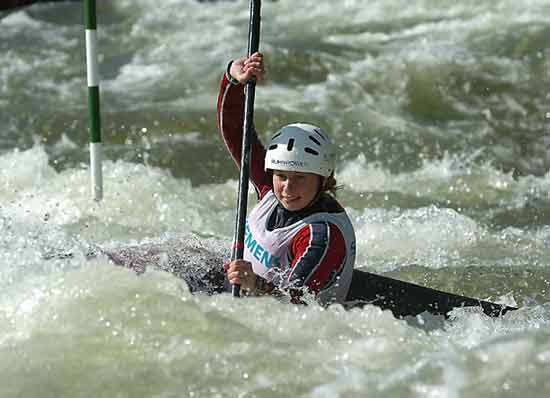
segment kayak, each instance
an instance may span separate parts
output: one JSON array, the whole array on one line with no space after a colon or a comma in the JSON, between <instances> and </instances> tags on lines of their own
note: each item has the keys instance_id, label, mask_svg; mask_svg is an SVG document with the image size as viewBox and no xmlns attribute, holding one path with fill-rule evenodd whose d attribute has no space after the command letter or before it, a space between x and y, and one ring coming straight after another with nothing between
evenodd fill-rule
<instances>
[{"instance_id":1,"label":"kayak","mask_svg":"<svg viewBox=\"0 0 550 398\"><path fill-rule=\"evenodd\" d=\"M347 299L351 306L361 306L367 304L372 304L385 309L389 309L396 317L415 316L424 312L436 315L441 315L448 317L450 311L455 308L466 307L480 307L487 316L497 317L517 308L468 297L445 292L411 283L355 269Z\"/></svg>"},{"instance_id":2,"label":"kayak","mask_svg":"<svg viewBox=\"0 0 550 398\"><path fill-rule=\"evenodd\" d=\"M375 305L384 310L390 310L396 318L420 315L425 312L447 318L453 309L463 307L479 307L488 316L497 317L517 308L441 291L434 289L376 274L359 269L355 269L346 301L344 305L347 309L364 307L366 305ZM230 292L223 266L223 254L210 251L200 245L179 242L179 244L154 244L112 249L97 248L90 256L105 255L116 265L130 268L139 274L144 272L150 267L169 272L184 280L192 293L201 292L209 294L218 294Z\"/></svg>"}]
</instances>

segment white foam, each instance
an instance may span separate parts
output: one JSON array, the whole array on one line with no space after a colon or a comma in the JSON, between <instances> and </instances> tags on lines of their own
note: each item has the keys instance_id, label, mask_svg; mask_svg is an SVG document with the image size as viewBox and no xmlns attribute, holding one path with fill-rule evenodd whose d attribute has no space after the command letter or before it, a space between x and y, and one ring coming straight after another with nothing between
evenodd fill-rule
<instances>
[{"instance_id":1,"label":"white foam","mask_svg":"<svg viewBox=\"0 0 550 398\"><path fill-rule=\"evenodd\" d=\"M346 162L341 166L337 175L338 181L344 184L346 188L358 193L371 192L398 192L415 196L433 198L440 201L446 197L452 200L458 199L482 203L497 204L507 202L519 207L531 198L538 196L542 199L546 199L545 193L550 185L550 174L541 177L527 176L514 179L511 172L505 173L488 163L477 164L475 153L467 156L453 155L446 153L441 159L425 160L419 169L409 172L394 174L385 169L377 162L369 162L364 154L359 154L357 158Z\"/></svg>"},{"instance_id":2,"label":"white foam","mask_svg":"<svg viewBox=\"0 0 550 398\"><path fill-rule=\"evenodd\" d=\"M24 11L17 11L9 14L0 20L0 26L7 27L18 28L16 29L24 28L28 29L30 28L34 29L38 29L42 26L39 20L34 19L30 16Z\"/></svg>"},{"instance_id":3,"label":"white foam","mask_svg":"<svg viewBox=\"0 0 550 398\"><path fill-rule=\"evenodd\" d=\"M355 226L358 243L358 264L373 267L379 271L387 271L396 266L402 266L406 264L420 264L435 268L445 266L458 265L461 251L465 251L479 243L486 235L486 231L473 220L450 209L441 209L433 206L410 210L404 210L366 209L361 213L350 211Z\"/></svg>"},{"instance_id":4,"label":"white foam","mask_svg":"<svg viewBox=\"0 0 550 398\"><path fill-rule=\"evenodd\" d=\"M105 190L102 203L96 203L91 199L89 191L89 171L87 167L80 169L71 169L57 173L48 164L47 156L42 147L36 146L28 151L16 151L0 157L3 189L0 194L4 202L3 213L11 219L31 225L41 225L46 217L48 224L61 226L80 225L81 232L87 236L89 227L98 227L93 231L107 237L111 223L131 229L136 228L151 234L173 231L231 235L236 189L236 181L218 185L204 185L192 188L190 181L175 179L165 170L120 161L114 162L106 161L103 166Z\"/></svg>"}]
</instances>

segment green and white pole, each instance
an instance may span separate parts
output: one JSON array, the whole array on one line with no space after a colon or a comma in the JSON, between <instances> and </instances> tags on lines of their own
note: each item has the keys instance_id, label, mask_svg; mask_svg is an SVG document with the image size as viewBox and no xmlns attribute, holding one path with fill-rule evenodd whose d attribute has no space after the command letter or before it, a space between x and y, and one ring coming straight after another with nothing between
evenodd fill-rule
<instances>
[{"instance_id":1,"label":"green and white pole","mask_svg":"<svg viewBox=\"0 0 550 398\"><path fill-rule=\"evenodd\" d=\"M102 164L102 153L99 92L99 80L97 50L96 0L85 0L84 4L86 43L87 77L88 89L88 99L90 131L90 157L91 185L93 197L96 201L100 201L103 197Z\"/></svg>"}]
</instances>

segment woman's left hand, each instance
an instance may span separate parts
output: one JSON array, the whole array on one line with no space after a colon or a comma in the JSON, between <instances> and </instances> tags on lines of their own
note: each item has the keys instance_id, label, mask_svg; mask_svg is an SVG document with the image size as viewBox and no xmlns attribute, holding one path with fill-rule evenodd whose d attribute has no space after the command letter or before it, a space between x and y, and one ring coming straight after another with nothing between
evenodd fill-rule
<instances>
[{"instance_id":1,"label":"woman's left hand","mask_svg":"<svg viewBox=\"0 0 550 398\"><path fill-rule=\"evenodd\" d=\"M231 262L223 265L227 272L227 277L230 283L240 285L242 289L246 290L251 291L255 290L256 284L256 275L254 274L252 266L250 262L243 260L235 260Z\"/></svg>"},{"instance_id":2,"label":"woman's left hand","mask_svg":"<svg viewBox=\"0 0 550 398\"><path fill-rule=\"evenodd\" d=\"M242 57L234 60L231 64L229 72L231 76L242 84L246 84L252 77L255 77L258 83L262 82L265 78L266 70L263 60L263 53L257 52L248 57Z\"/></svg>"}]
</instances>

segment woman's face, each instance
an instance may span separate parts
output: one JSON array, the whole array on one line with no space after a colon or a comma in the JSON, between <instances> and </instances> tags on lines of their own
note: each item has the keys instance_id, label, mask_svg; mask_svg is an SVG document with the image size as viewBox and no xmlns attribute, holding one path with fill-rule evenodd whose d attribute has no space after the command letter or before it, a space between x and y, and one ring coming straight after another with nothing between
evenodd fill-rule
<instances>
[{"instance_id":1,"label":"woman's face","mask_svg":"<svg viewBox=\"0 0 550 398\"><path fill-rule=\"evenodd\" d=\"M275 195L284 208L290 211L297 211L302 209L309 205L316 196L320 187L320 179L317 174L288 171L283 171L273 170L273 190Z\"/></svg>"}]
</instances>

